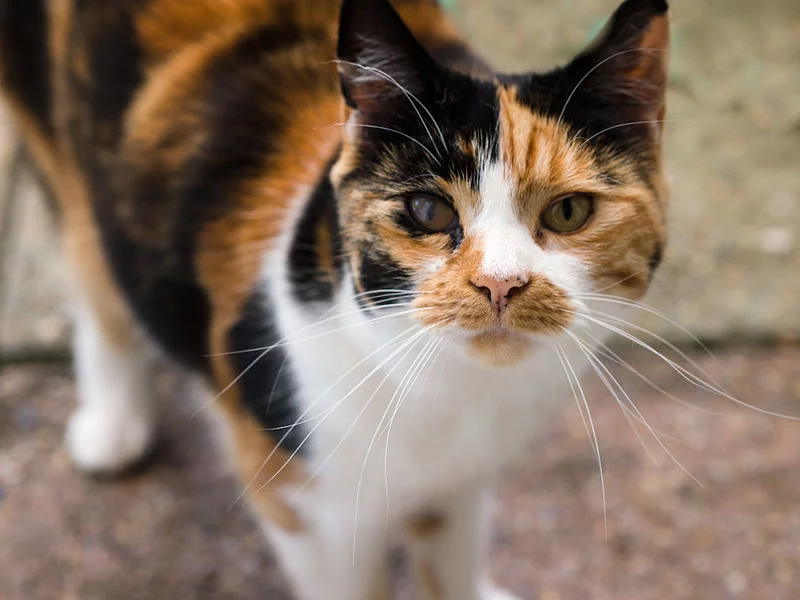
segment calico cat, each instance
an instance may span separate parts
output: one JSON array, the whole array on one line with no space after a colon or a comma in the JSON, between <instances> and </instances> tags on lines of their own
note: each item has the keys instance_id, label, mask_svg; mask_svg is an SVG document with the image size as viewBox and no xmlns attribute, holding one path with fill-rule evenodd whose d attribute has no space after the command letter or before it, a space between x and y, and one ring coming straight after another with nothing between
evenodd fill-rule
<instances>
[{"instance_id":1,"label":"calico cat","mask_svg":"<svg viewBox=\"0 0 800 600\"><path fill-rule=\"evenodd\" d=\"M305 600L371 600L390 597L384 553L388 530L405 532L418 599L486 600L512 597L484 580L489 498L497 473L525 448L587 364L581 341L607 332L591 307L595 291L636 299L644 293L664 248L667 197L661 155L669 33L665 0L625 0L593 44L565 66L540 74L496 74L465 44L433 0L99 0L0 0L0 76L22 138L53 199L71 285L76 373L80 404L67 426L67 446L77 466L91 472L119 472L142 458L153 443L154 411L150 374L153 346L207 381L232 464L298 598Z\"/></svg>"}]
</instances>

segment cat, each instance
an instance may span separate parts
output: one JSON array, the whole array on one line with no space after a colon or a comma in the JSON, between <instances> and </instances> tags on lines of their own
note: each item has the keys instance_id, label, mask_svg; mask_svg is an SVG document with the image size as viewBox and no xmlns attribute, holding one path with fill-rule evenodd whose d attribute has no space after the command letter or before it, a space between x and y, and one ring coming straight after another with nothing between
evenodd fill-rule
<instances>
[{"instance_id":1,"label":"cat","mask_svg":"<svg viewBox=\"0 0 800 600\"><path fill-rule=\"evenodd\" d=\"M406 539L416 597L431 600L495 600L514 597L485 578L491 493L500 471L525 449L586 368L586 335L600 340L611 329L593 308L601 290L625 300L643 296L665 248L667 195L661 148L668 63L668 8L665 0L625 0L593 43L565 66L543 73L497 74L464 41L432 0L0 0L0 69L5 99L54 206L69 282L79 406L68 423L65 442L76 465L87 472L120 473L143 458L154 442L152 356L162 352L198 375L208 386L229 460L297 598L304 600L372 600L391 597L386 561L387 531L401 532Z\"/></svg>"}]
</instances>

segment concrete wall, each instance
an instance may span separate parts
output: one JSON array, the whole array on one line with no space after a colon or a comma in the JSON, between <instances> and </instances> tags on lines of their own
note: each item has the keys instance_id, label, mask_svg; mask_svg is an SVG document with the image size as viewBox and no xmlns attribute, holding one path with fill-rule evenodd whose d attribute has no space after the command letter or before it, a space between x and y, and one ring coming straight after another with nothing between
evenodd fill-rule
<instances>
[{"instance_id":1,"label":"concrete wall","mask_svg":"<svg viewBox=\"0 0 800 600\"><path fill-rule=\"evenodd\" d=\"M734 337L798 339L800 329L800 120L800 2L785 0L703 0L673 0L674 48L667 131L667 155L672 184L671 242L648 302L705 339L724 340ZM0 352L63 348L67 328L56 296L60 271L49 222L28 176L22 172L12 221L2 242L0 282ZM459 25L494 64L504 70L544 69L568 58L598 31L617 0L457 0L448 2ZM7 118L0 113L0 165L9 165L13 143ZM677 328L657 319L646 318L639 322L672 339L688 339ZM7 175L0 174L0 190L6 187ZM5 201L0 197L0 216Z\"/></svg>"}]
</instances>

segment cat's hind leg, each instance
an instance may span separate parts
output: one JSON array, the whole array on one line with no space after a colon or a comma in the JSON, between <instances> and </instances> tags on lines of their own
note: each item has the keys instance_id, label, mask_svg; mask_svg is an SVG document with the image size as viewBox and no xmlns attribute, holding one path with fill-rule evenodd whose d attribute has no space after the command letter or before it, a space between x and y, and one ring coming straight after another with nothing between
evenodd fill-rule
<instances>
[{"instance_id":1,"label":"cat's hind leg","mask_svg":"<svg viewBox=\"0 0 800 600\"><path fill-rule=\"evenodd\" d=\"M64 255L68 264L69 299L74 321L73 348L79 403L68 424L66 436L67 447L73 461L82 470L95 473L117 473L137 463L148 451L153 443L155 426L150 349L110 273L101 249L99 238L88 206L73 203L65 215L62 236Z\"/></svg>"}]
</instances>

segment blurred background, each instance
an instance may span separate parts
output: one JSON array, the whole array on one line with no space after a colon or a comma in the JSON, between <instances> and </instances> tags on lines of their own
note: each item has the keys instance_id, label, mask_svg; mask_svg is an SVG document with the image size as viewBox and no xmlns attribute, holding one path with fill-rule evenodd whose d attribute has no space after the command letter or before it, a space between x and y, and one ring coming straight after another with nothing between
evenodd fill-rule
<instances>
[{"instance_id":1,"label":"blurred background","mask_svg":"<svg viewBox=\"0 0 800 600\"><path fill-rule=\"evenodd\" d=\"M750 410L696 388L653 354L619 342L625 365L608 363L651 427L627 424L613 397L596 378L588 383L605 473L605 510L597 462L574 406L566 406L564 415L504 484L492 569L523 598L706 599L729 598L800 598L800 423ZM61 429L75 397L67 367L49 359L67 358L68 325L59 300L59 263L48 218L29 173L15 162L12 124L0 109L0 366L0 442L0 564L0 598L284 598L281 583L245 512L227 509L236 492L190 409L169 405L159 461L152 469L118 484L89 481L72 472L60 447ZM646 301L710 345L713 359L675 325L643 311L637 323L679 346L694 366L667 348L674 360L719 378L733 396L765 410L800 416L800 75L800 0L672 0L673 50L666 131L667 164L672 185L670 246ZM599 31L617 0L448 0L447 5L458 25L493 64L502 70L545 69L568 59ZM181 382L165 377L165 393L183 394Z\"/></svg>"}]
</instances>

